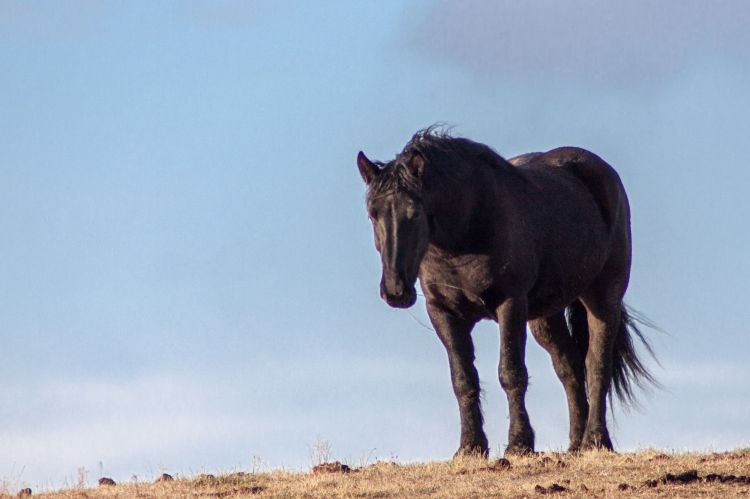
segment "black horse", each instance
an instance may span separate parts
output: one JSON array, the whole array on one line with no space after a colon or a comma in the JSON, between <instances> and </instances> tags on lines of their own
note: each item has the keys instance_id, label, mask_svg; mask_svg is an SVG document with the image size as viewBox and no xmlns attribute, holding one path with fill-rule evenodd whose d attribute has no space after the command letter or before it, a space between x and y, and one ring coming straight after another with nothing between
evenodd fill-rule
<instances>
[{"instance_id":1,"label":"black horse","mask_svg":"<svg viewBox=\"0 0 750 499\"><path fill-rule=\"evenodd\" d=\"M565 389L569 411L569 450L612 447L606 421L606 397L614 392L625 403L633 400L633 383L655 382L633 349L633 334L646 342L622 302L628 283L631 264L630 206L616 170L596 155L580 148L563 147L544 153L530 153L506 161L486 145L428 129L416 133L397 157L388 163L372 162L360 151L356 162L367 187L367 209L382 262L381 296L391 307L408 308L416 302L415 281L419 278L429 317L448 354L453 387L460 409L461 431L459 453L488 453L488 442L482 427L479 378L474 365L473 326L482 318L498 321L501 332L499 379L508 399L510 419L507 453L533 452L534 436L525 405L528 377L524 359L527 321L535 340L550 353L554 368Z\"/></svg>"}]
</instances>

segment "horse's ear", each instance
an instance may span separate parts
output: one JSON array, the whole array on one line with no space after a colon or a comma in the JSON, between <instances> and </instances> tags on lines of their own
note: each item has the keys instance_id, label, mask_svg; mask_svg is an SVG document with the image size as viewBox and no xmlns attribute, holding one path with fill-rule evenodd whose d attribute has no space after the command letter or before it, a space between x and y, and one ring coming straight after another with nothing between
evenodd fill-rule
<instances>
[{"instance_id":1,"label":"horse's ear","mask_svg":"<svg viewBox=\"0 0 750 499\"><path fill-rule=\"evenodd\" d=\"M425 170L425 160L421 153L415 152L412 157L410 163L411 167L419 178L423 178Z\"/></svg>"},{"instance_id":2,"label":"horse's ear","mask_svg":"<svg viewBox=\"0 0 750 499\"><path fill-rule=\"evenodd\" d=\"M376 175L378 174L379 170L378 166L368 159L364 153L360 151L357 157L357 163L359 170L361 176L366 184L369 184Z\"/></svg>"}]
</instances>

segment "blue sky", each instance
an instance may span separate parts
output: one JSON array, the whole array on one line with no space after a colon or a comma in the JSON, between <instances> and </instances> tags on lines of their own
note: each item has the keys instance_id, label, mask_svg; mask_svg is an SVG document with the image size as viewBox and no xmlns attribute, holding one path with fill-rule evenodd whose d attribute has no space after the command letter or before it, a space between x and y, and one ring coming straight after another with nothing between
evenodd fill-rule
<instances>
[{"instance_id":1,"label":"blue sky","mask_svg":"<svg viewBox=\"0 0 750 499\"><path fill-rule=\"evenodd\" d=\"M364 190L353 160L361 148L372 158L390 159L417 129L438 121L453 124L455 133L487 143L506 156L564 145L586 146L619 170L632 203L635 260L628 301L668 332L650 334L663 367L653 366L666 389L643 397L641 412L615 412L614 432L617 448L722 449L749 445L750 369L747 365L750 279L747 183L750 179L750 48L750 9L742 2L535 2L288 2L69 2L0 0L0 225L5 241L0 250L0 480L9 485L55 486L76 483L79 467L128 481L133 474L148 480L161 470L184 474L249 467L259 460L267 467L305 468L310 465L309 448L318 437L331 443L334 458L357 463L363 458L448 459L458 444L458 418L442 345L414 319L427 322L421 302L409 313L390 309L378 298L379 264L364 209ZM528 348L530 414L541 450L566 447L567 423L563 392L545 354L532 341ZM495 454L504 447L508 412L496 375L498 337L495 325L487 322L475 330L488 433Z\"/></svg>"}]
</instances>

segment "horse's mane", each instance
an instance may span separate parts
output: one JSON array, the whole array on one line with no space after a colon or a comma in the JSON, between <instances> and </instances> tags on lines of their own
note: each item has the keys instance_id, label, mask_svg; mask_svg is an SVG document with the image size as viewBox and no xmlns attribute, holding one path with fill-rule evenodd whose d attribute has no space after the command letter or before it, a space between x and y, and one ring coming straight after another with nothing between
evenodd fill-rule
<instances>
[{"instance_id":1,"label":"horse's mane","mask_svg":"<svg viewBox=\"0 0 750 499\"><path fill-rule=\"evenodd\" d=\"M465 138L452 136L449 130L442 125L433 125L415 133L395 159L387 163L376 162L381 169L380 174L375 177L368 188L368 199L390 194L396 191L403 191L420 200L423 194L424 184L415 171L408 166L415 155L419 154L424 158L429 171L428 175L435 183L459 182L467 172L479 164L496 168L511 167L501 156L488 146Z\"/></svg>"}]
</instances>

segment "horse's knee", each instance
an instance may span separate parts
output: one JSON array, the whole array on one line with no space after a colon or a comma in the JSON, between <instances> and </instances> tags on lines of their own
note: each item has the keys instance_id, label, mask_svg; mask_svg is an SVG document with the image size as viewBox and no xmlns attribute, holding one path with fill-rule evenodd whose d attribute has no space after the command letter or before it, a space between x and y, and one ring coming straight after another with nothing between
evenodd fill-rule
<instances>
[{"instance_id":1,"label":"horse's knee","mask_svg":"<svg viewBox=\"0 0 750 499\"><path fill-rule=\"evenodd\" d=\"M477 403L480 399L480 390L473 388L466 388L465 390L457 394L458 401L460 405L465 406L470 406Z\"/></svg>"},{"instance_id":2,"label":"horse's knee","mask_svg":"<svg viewBox=\"0 0 750 499\"><path fill-rule=\"evenodd\" d=\"M499 380L502 388L507 392L521 389L522 390L526 390L528 383L528 375L526 369L524 368L511 369L506 367L499 370Z\"/></svg>"},{"instance_id":3,"label":"horse's knee","mask_svg":"<svg viewBox=\"0 0 750 499\"><path fill-rule=\"evenodd\" d=\"M473 399L478 399L480 394L479 379L465 375L463 372L453 377L453 385L456 396L460 399L464 399L468 400Z\"/></svg>"}]
</instances>

